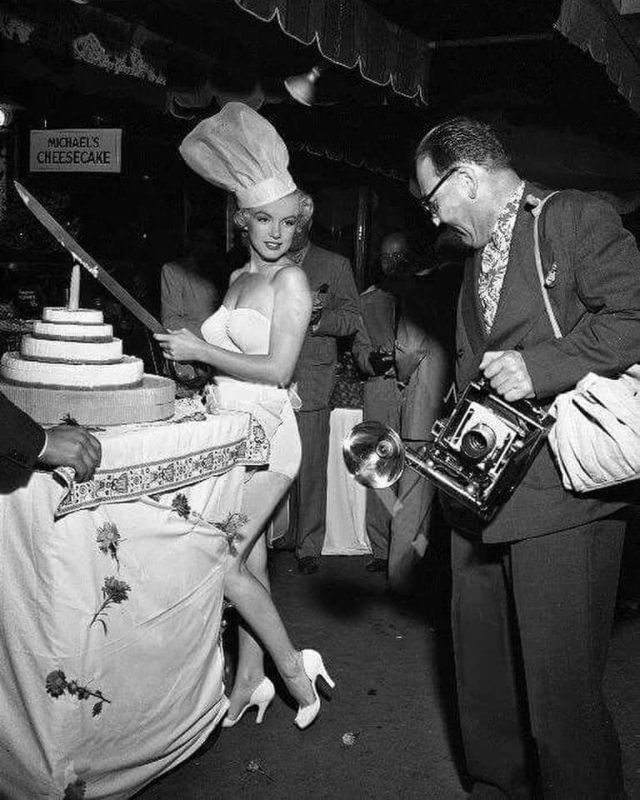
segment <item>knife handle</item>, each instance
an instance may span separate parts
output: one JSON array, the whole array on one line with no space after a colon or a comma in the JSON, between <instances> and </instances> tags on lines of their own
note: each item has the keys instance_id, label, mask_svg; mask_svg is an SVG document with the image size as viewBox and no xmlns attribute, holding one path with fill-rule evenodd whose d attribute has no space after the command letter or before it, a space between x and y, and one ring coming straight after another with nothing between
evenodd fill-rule
<instances>
[{"instance_id":1,"label":"knife handle","mask_svg":"<svg viewBox=\"0 0 640 800\"><path fill-rule=\"evenodd\" d=\"M213 373L213 369L208 365L192 362L167 361L171 373L175 380L189 388L196 389L201 387L211 380Z\"/></svg>"},{"instance_id":2,"label":"knife handle","mask_svg":"<svg viewBox=\"0 0 640 800\"><path fill-rule=\"evenodd\" d=\"M180 382L187 382L193 380L196 375L195 366L190 362L179 362L175 361L170 363L177 378Z\"/></svg>"}]
</instances>

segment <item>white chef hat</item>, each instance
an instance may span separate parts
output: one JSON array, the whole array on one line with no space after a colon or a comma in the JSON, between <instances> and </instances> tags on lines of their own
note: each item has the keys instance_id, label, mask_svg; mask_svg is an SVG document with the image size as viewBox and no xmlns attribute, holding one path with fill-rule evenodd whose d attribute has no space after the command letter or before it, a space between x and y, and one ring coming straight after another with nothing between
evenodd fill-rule
<instances>
[{"instance_id":1,"label":"white chef hat","mask_svg":"<svg viewBox=\"0 0 640 800\"><path fill-rule=\"evenodd\" d=\"M189 167L210 183L235 193L240 208L250 208L267 204L290 194L297 188L288 170L289 155L285 144L273 126L252 108L240 102L229 102L217 114L200 122L184 139L178 150Z\"/></svg>"}]
</instances>

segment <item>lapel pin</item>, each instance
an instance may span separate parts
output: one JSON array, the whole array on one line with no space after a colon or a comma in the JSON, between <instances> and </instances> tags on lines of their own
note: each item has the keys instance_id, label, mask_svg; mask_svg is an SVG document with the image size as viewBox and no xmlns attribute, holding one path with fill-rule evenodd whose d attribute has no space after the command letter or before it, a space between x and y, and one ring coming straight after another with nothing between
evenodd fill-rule
<instances>
[{"instance_id":1,"label":"lapel pin","mask_svg":"<svg viewBox=\"0 0 640 800\"><path fill-rule=\"evenodd\" d=\"M544 283L546 287L552 287L555 285L557 274L557 264L554 262L552 266L545 278Z\"/></svg>"}]
</instances>

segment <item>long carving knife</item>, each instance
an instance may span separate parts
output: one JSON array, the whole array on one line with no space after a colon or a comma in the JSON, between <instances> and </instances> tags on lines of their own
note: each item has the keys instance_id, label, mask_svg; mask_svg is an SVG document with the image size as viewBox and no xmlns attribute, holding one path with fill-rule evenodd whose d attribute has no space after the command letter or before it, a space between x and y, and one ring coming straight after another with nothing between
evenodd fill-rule
<instances>
[{"instance_id":1,"label":"long carving knife","mask_svg":"<svg viewBox=\"0 0 640 800\"><path fill-rule=\"evenodd\" d=\"M168 333L167 329L151 314L114 278L90 255L78 244L68 231L64 229L36 198L22 185L17 181L13 182L23 202L39 221L72 256L76 262L80 264L132 313L143 325L154 333ZM176 377L183 381L193 380L195 376L195 370L192 364L180 362L169 362L175 369Z\"/></svg>"},{"instance_id":2,"label":"long carving knife","mask_svg":"<svg viewBox=\"0 0 640 800\"><path fill-rule=\"evenodd\" d=\"M166 328L137 301L129 292L89 255L28 190L17 181L13 182L21 198L27 207L39 221L72 256L76 262L80 264L131 312L142 324L154 333L167 333Z\"/></svg>"}]
</instances>

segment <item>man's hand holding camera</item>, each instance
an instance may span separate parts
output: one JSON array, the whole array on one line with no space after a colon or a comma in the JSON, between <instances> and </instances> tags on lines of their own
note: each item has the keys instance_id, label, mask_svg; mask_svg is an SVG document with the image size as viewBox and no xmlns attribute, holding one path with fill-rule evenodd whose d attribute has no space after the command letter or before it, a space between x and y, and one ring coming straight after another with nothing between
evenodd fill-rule
<instances>
[{"instance_id":1,"label":"man's hand holding camera","mask_svg":"<svg viewBox=\"0 0 640 800\"><path fill-rule=\"evenodd\" d=\"M485 378L489 380L491 387L508 402L512 402L522 399L530 399L535 397L532 383L523 356L517 351L510 350L508 351L489 351L485 353L480 364L480 369L483 373Z\"/></svg>"}]
</instances>

